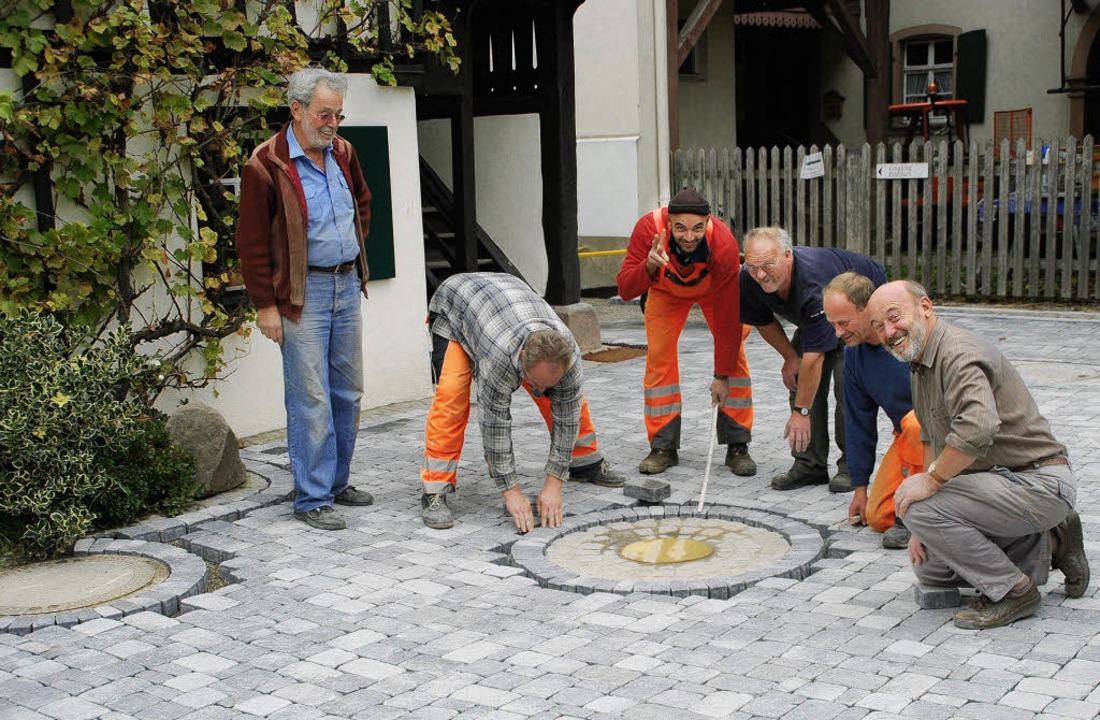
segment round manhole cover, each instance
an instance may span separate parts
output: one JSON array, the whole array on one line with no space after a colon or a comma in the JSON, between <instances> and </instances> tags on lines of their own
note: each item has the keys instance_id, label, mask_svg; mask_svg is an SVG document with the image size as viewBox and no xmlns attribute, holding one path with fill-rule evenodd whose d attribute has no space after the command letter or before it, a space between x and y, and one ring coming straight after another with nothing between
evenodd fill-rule
<instances>
[{"instance_id":1,"label":"round manhole cover","mask_svg":"<svg viewBox=\"0 0 1100 720\"><path fill-rule=\"evenodd\" d=\"M49 614L106 604L135 594L164 581L170 574L167 566L158 561L143 557L116 555L91 555L36 563L0 571L0 615Z\"/></svg>"},{"instance_id":2,"label":"round manhole cover","mask_svg":"<svg viewBox=\"0 0 1100 720\"><path fill-rule=\"evenodd\" d=\"M1059 385L1094 381L1100 377L1100 367L1092 365L1047 361L1014 361L1013 364L1025 382L1036 384L1050 384Z\"/></svg>"},{"instance_id":3,"label":"round manhole cover","mask_svg":"<svg viewBox=\"0 0 1100 720\"><path fill-rule=\"evenodd\" d=\"M769 576L804 578L812 572L811 563L824 555L823 536L808 525L765 512L714 505L698 513L687 506L642 506L572 517L559 531L522 538L511 547L512 560L545 587L588 593L597 591L627 594L634 592L680 595L694 594L725 599Z\"/></svg>"}]
</instances>

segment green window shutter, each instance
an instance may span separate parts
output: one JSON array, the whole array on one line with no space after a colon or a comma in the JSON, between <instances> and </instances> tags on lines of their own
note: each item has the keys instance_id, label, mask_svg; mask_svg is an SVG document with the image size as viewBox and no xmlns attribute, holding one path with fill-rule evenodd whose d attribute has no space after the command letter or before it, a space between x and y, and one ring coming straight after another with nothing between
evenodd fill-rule
<instances>
[{"instance_id":1,"label":"green window shutter","mask_svg":"<svg viewBox=\"0 0 1100 720\"><path fill-rule=\"evenodd\" d=\"M954 97L968 101L967 117L970 124L983 124L985 119L985 107L987 52L987 38L984 28L960 34L957 38L956 70L957 76L957 91Z\"/></svg>"},{"instance_id":2,"label":"green window shutter","mask_svg":"<svg viewBox=\"0 0 1100 720\"><path fill-rule=\"evenodd\" d=\"M395 278L395 260L393 218L389 156L388 128L384 126L341 126L339 134L354 146L361 165L363 174L372 195L370 232L366 242L367 256L370 280Z\"/></svg>"}]
</instances>

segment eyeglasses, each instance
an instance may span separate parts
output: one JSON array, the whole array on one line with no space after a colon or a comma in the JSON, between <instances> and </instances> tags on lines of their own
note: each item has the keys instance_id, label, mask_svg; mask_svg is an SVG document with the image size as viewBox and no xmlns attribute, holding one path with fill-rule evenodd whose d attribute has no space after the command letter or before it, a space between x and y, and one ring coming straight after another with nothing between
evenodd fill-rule
<instances>
[{"instance_id":1,"label":"eyeglasses","mask_svg":"<svg viewBox=\"0 0 1100 720\"><path fill-rule=\"evenodd\" d=\"M779 261L776 260L761 264L754 264L744 263L743 266L750 274L754 274L761 270L768 272L774 269L779 265Z\"/></svg>"},{"instance_id":2,"label":"eyeglasses","mask_svg":"<svg viewBox=\"0 0 1100 720\"><path fill-rule=\"evenodd\" d=\"M335 120L338 125L345 121L346 116L342 114L335 114L329 111L324 111L320 113L317 113L308 108L310 113L324 124L328 124Z\"/></svg>"}]
</instances>

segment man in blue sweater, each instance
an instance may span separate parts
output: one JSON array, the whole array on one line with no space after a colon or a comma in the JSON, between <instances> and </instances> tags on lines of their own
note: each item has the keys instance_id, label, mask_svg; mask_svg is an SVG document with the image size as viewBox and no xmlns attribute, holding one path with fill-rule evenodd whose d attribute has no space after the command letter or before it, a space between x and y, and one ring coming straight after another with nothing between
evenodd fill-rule
<instances>
[{"instance_id":1,"label":"man in blue sweater","mask_svg":"<svg viewBox=\"0 0 1100 720\"><path fill-rule=\"evenodd\" d=\"M844 344L843 395L847 456L855 494L849 508L849 517L858 516L875 531L883 532L882 547L899 549L908 547L910 534L894 511L894 492L906 476L923 472L923 447L920 441L920 427L913 411L908 367L894 359L882 346L879 336L870 325L867 303L876 287L870 278L854 272L846 272L836 276L823 290L823 305L825 313L837 336ZM878 436L878 411L881 407L893 425L894 440L884 456L868 493L871 472L874 468Z\"/></svg>"}]
</instances>

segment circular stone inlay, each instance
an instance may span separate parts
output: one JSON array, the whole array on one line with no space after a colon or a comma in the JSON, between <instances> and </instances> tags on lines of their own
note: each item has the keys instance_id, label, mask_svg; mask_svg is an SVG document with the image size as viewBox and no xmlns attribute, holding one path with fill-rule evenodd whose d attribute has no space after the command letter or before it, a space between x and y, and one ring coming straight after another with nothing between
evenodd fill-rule
<instances>
[{"instance_id":1,"label":"circular stone inlay","mask_svg":"<svg viewBox=\"0 0 1100 720\"><path fill-rule=\"evenodd\" d=\"M140 592L165 580L169 575L169 570L163 563L145 557L117 555L89 555L62 559L21 566L0 571L0 615L21 615L55 613L105 604Z\"/></svg>"},{"instance_id":2,"label":"circular stone inlay","mask_svg":"<svg viewBox=\"0 0 1100 720\"><path fill-rule=\"evenodd\" d=\"M717 575L736 575L769 565L786 553L790 546L782 536L772 531L728 520L699 517L668 517L616 522L591 527L584 531L566 535L549 546L546 551L547 559L562 568L584 575L620 580L635 579L697 579ZM710 545L713 552L692 561L657 564L651 561L645 564L625 559L619 554L622 548L639 542L684 539Z\"/></svg>"},{"instance_id":3,"label":"circular stone inlay","mask_svg":"<svg viewBox=\"0 0 1100 720\"><path fill-rule=\"evenodd\" d=\"M559 529L531 533L510 545L510 560L545 588L582 593L611 592L619 594L648 593L685 597L691 594L725 600L767 578L805 579L813 572L813 563L825 556L825 540L820 532L805 523L767 511L721 505L706 506L702 511L688 505L666 505L620 507L568 518Z\"/></svg>"},{"instance_id":4,"label":"circular stone inlay","mask_svg":"<svg viewBox=\"0 0 1100 720\"><path fill-rule=\"evenodd\" d=\"M663 538L638 541L629 544L619 550L620 557L639 563L658 564L670 564L694 561L710 556L714 551L714 547L709 543L687 538Z\"/></svg>"}]
</instances>

